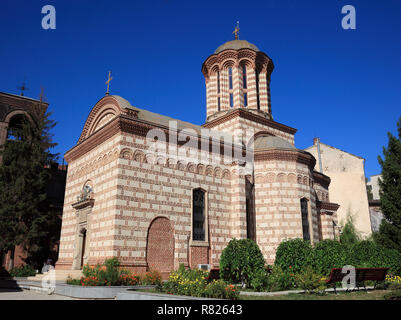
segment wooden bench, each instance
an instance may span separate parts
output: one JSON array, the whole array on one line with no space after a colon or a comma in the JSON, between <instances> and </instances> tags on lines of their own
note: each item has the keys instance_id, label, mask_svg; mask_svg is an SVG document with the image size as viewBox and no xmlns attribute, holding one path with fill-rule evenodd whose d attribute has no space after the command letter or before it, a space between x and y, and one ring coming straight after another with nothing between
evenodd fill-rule
<instances>
[{"instance_id":1,"label":"wooden bench","mask_svg":"<svg viewBox=\"0 0 401 320\"><path fill-rule=\"evenodd\" d=\"M207 282L213 282L211 281L216 280L220 279L220 273L219 268L215 268L211 269L207 278Z\"/></svg>"},{"instance_id":2,"label":"wooden bench","mask_svg":"<svg viewBox=\"0 0 401 320\"><path fill-rule=\"evenodd\" d=\"M355 268L355 283L357 288L359 289L361 283L366 291L365 281L372 280L370 281L375 281L374 290L379 282L384 282L386 274L389 268ZM336 283L341 282L348 273L342 273L342 268L332 268L329 278L325 281L329 285L333 285L335 293L337 293L336 288Z\"/></svg>"}]
</instances>

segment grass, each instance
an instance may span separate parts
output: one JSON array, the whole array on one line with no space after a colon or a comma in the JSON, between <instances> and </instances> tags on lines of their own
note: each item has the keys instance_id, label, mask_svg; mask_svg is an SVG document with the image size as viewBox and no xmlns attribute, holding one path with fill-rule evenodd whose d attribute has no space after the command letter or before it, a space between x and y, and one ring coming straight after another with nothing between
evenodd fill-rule
<instances>
[{"instance_id":1,"label":"grass","mask_svg":"<svg viewBox=\"0 0 401 320\"><path fill-rule=\"evenodd\" d=\"M332 293L326 293L322 295L314 294L296 293L292 293L285 295L263 296L248 296L241 295L239 300L384 300L384 295L389 293L389 290L368 290L368 292L360 290L362 291L348 292L339 292L338 294Z\"/></svg>"},{"instance_id":2,"label":"grass","mask_svg":"<svg viewBox=\"0 0 401 320\"><path fill-rule=\"evenodd\" d=\"M285 295L263 296L258 296L240 295L239 300L384 300L384 295L392 291L390 290L368 290L368 292L361 290L360 291L350 292L340 292L337 294L329 292L322 295L315 294L297 293L290 293ZM151 293L161 293L153 288L151 289L140 289L135 291Z\"/></svg>"}]
</instances>

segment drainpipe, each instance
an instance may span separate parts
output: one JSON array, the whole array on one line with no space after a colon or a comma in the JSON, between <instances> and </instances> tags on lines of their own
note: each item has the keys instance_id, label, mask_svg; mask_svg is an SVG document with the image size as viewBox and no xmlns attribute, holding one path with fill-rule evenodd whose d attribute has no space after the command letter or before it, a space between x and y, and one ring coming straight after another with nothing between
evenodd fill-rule
<instances>
[{"instance_id":1,"label":"drainpipe","mask_svg":"<svg viewBox=\"0 0 401 320\"><path fill-rule=\"evenodd\" d=\"M319 165L320 172L323 173L322 164L321 156L320 145L320 138L314 138L314 144L318 145L317 146L317 149Z\"/></svg>"}]
</instances>

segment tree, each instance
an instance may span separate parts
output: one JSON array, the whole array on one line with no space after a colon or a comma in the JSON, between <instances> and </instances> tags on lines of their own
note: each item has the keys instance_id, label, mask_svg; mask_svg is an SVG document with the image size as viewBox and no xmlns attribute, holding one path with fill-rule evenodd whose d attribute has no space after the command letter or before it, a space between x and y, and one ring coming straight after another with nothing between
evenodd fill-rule
<instances>
[{"instance_id":1,"label":"tree","mask_svg":"<svg viewBox=\"0 0 401 320\"><path fill-rule=\"evenodd\" d=\"M220 274L223 279L240 283L249 287L254 277L261 271L265 271L265 261L263 255L258 246L252 239L234 239L229 242L227 246L222 252L220 259Z\"/></svg>"},{"instance_id":2,"label":"tree","mask_svg":"<svg viewBox=\"0 0 401 320\"><path fill-rule=\"evenodd\" d=\"M21 118L20 126L11 129L10 135L11 139L7 140L2 150L2 163L0 167L0 231L2 236L0 240L0 250L4 252L11 251L11 262L8 268L13 267L14 246L21 246L28 252L28 258L41 246L52 230L55 222L55 214L47 198L46 188L51 176L47 167L51 162L56 160L57 155L51 153L50 149L57 145L52 140L52 135L49 131L57 124L48 117L52 114L47 112L40 106L28 116Z\"/></svg>"},{"instance_id":3,"label":"tree","mask_svg":"<svg viewBox=\"0 0 401 320\"><path fill-rule=\"evenodd\" d=\"M357 243L361 240L361 236L360 235L357 231L354 224L353 216L350 209L348 209L346 222L343 228L342 229L340 236L340 241L343 245L348 246L349 246L353 245Z\"/></svg>"},{"instance_id":4,"label":"tree","mask_svg":"<svg viewBox=\"0 0 401 320\"><path fill-rule=\"evenodd\" d=\"M396 249L401 252L401 117L397 123L398 131L398 138L394 136L389 132L388 134L389 140L387 148L383 147L384 160L379 155L378 160L382 168L381 179L379 179L381 207L384 218L381 223L378 233L376 236L376 241L388 248Z\"/></svg>"}]
</instances>

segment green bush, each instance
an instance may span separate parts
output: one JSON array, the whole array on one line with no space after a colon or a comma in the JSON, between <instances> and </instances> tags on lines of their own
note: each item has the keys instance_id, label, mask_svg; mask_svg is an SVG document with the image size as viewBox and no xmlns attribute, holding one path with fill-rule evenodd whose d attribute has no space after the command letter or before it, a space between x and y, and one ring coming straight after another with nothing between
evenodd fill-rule
<instances>
[{"instance_id":1,"label":"green bush","mask_svg":"<svg viewBox=\"0 0 401 320\"><path fill-rule=\"evenodd\" d=\"M232 281L235 283L241 283L250 286L251 281L259 271L264 270L265 262L264 258L257 244L250 239L242 239L238 240L233 238L222 252L220 260L220 277L227 281Z\"/></svg>"},{"instance_id":2,"label":"green bush","mask_svg":"<svg viewBox=\"0 0 401 320\"><path fill-rule=\"evenodd\" d=\"M120 264L118 258L114 258L106 259L103 265L98 264L95 266L84 265L83 270L83 277L79 280L79 284L83 286L133 286L141 283L146 284L161 284L161 276L159 272L155 271L148 272L144 275L142 277L134 273L127 269L120 268ZM78 281L71 279L70 284L77 284Z\"/></svg>"},{"instance_id":3,"label":"green bush","mask_svg":"<svg viewBox=\"0 0 401 320\"><path fill-rule=\"evenodd\" d=\"M312 264L315 272L322 275L326 276L330 274L332 268L341 268L347 264L347 252L345 248L342 244L337 241L333 240L323 240L316 244L313 250L313 260Z\"/></svg>"},{"instance_id":4,"label":"green bush","mask_svg":"<svg viewBox=\"0 0 401 320\"><path fill-rule=\"evenodd\" d=\"M310 267L312 266L306 266L303 271L295 275L295 282L297 287L301 289L302 289L308 293L319 293L324 292L327 286L324 278L319 274L315 272L314 268Z\"/></svg>"},{"instance_id":5,"label":"green bush","mask_svg":"<svg viewBox=\"0 0 401 320\"><path fill-rule=\"evenodd\" d=\"M220 299L226 299L237 300L239 296L240 292L236 286L232 285L228 285L222 280L214 280L206 286L204 293L205 298L206 297Z\"/></svg>"},{"instance_id":6,"label":"green bush","mask_svg":"<svg viewBox=\"0 0 401 320\"><path fill-rule=\"evenodd\" d=\"M309 242L302 239L292 239L285 241L281 242L276 251L276 256L274 264L284 270L289 270L291 266L291 268L293 273L298 273L302 271L305 267L312 264L313 260L313 251L312 247Z\"/></svg>"},{"instance_id":7,"label":"green bush","mask_svg":"<svg viewBox=\"0 0 401 320\"><path fill-rule=\"evenodd\" d=\"M226 284L223 280L215 280L209 283L207 281L208 273L202 270L181 267L179 269L171 273L167 281L155 288L159 291L170 294L200 297L206 297L224 299L237 299L239 295L239 291L235 286Z\"/></svg>"},{"instance_id":8,"label":"green bush","mask_svg":"<svg viewBox=\"0 0 401 320\"><path fill-rule=\"evenodd\" d=\"M294 272L293 274L290 267L288 270L283 270L282 268L278 266L274 266L271 271L267 278L267 291L281 291L293 289L295 285Z\"/></svg>"},{"instance_id":9,"label":"green bush","mask_svg":"<svg viewBox=\"0 0 401 320\"><path fill-rule=\"evenodd\" d=\"M141 283L144 285L157 285L161 284L162 280L161 273L156 270L152 270L147 272L141 277Z\"/></svg>"},{"instance_id":10,"label":"green bush","mask_svg":"<svg viewBox=\"0 0 401 320\"><path fill-rule=\"evenodd\" d=\"M267 270L259 270L255 272L254 276L251 280L250 285L256 292L265 291L268 287L268 277L269 277L266 271Z\"/></svg>"},{"instance_id":11,"label":"green bush","mask_svg":"<svg viewBox=\"0 0 401 320\"><path fill-rule=\"evenodd\" d=\"M36 271L33 266L27 264L19 267L15 267L9 270L9 274L13 277L25 277L34 276L36 275Z\"/></svg>"}]
</instances>

